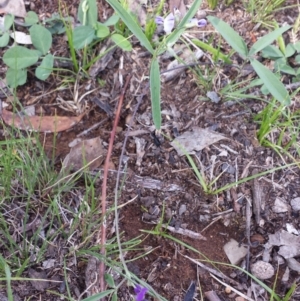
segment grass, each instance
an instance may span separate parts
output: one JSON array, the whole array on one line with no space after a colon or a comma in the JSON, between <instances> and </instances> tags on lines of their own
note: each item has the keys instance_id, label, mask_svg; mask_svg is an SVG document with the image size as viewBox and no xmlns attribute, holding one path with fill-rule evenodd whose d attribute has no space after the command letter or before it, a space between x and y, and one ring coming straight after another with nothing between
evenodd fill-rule
<instances>
[{"instance_id":1,"label":"grass","mask_svg":"<svg viewBox=\"0 0 300 301\"><path fill-rule=\"evenodd\" d=\"M109 294L113 300L117 300L117 291L125 282L132 286L137 283L149 289L150 293L160 300L166 300L160 296L144 281L138 278L126 268L128 261L124 255L139 251L140 255L133 260L149 255L141 247L144 237L140 236L125 242L121 231L107 241L105 259L99 253L99 246L96 240L100 226L103 222L100 215L98 193L96 188L98 177L80 171L70 175L62 175L54 164L55 153L50 160L46 155L38 134L30 133L26 136L18 130L5 128L6 140L0 142L0 240L2 255L0 259L0 278L6 281L8 298L12 301L11 281L26 280L21 276L28 267L42 264L46 260L49 246L60 246L68 251L59 269L63 270L68 292L62 296L69 300L73 300L68 283L69 271L68 264L73 260L87 262L89 257L93 256L105 262L107 269L106 281L108 285L108 290L84 300L91 301ZM217 175L212 179L205 175L205 170L197 165L191 156L187 155L187 159L192 167L201 187L206 193L217 194L258 177L298 164L295 159L299 157L299 111L279 104L272 99L254 119L258 125L257 137L261 145L273 148L280 156L288 155L294 162L221 186L218 182L222 174ZM253 1L246 4L253 15L253 21L267 21L273 13L284 1ZM219 92L226 98L248 98L249 82L232 82ZM162 220L158 227L146 233L155 236L160 236L200 255L199 251L161 230ZM207 91L214 88L213 81L216 71L207 67L205 76L198 68L199 85ZM294 284L283 299L278 296L273 288L270 288L247 272L242 271L266 289L272 299L279 301L288 301L295 290ZM110 207L106 216L109 223L113 212L118 212L117 202L123 188L116 187L115 205ZM215 56L224 60L228 58L215 49L199 42L197 46L206 48ZM122 279L117 285L110 274L111 270L119 274ZM75 51L71 55L73 59L75 71L80 71ZM217 263L206 259L208 263L215 265L227 265L223 263ZM152 36L152 28L150 23L147 38ZM77 87L74 83L74 95L78 95ZM70 77L71 85L78 80ZM119 221L116 214L116 228ZM69 27L68 35L73 34ZM56 143L55 138L53 142L55 148Z\"/></svg>"}]
</instances>

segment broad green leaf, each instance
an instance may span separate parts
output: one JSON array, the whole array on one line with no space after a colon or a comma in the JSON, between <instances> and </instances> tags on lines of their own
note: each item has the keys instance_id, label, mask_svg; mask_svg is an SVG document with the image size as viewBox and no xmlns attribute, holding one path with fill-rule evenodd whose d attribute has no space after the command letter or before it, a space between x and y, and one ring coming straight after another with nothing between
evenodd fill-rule
<instances>
[{"instance_id":1,"label":"broad green leaf","mask_svg":"<svg viewBox=\"0 0 300 301\"><path fill-rule=\"evenodd\" d=\"M250 61L252 66L260 78L263 80L264 84L269 91L275 99L277 99L281 104L285 105L289 105L291 101L288 92L280 80L267 68L262 64L256 60L255 59L251 59Z\"/></svg>"},{"instance_id":2,"label":"broad green leaf","mask_svg":"<svg viewBox=\"0 0 300 301\"><path fill-rule=\"evenodd\" d=\"M88 26L77 26L79 27L75 27L72 35L73 37L73 44L75 49L77 50L81 49L90 44L93 40L95 36L95 31L92 27Z\"/></svg>"},{"instance_id":3,"label":"broad green leaf","mask_svg":"<svg viewBox=\"0 0 300 301\"><path fill-rule=\"evenodd\" d=\"M222 36L231 47L243 57L246 58L248 55L248 50L246 45L244 41L234 29L229 25L223 21L217 18L212 16L208 16L207 18L209 21Z\"/></svg>"},{"instance_id":4,"label":"broad green leaf","mask_svg":"<svg viewBox=\"0 0 300 301\"><path fill-rule=\"evenodd\" d=\"M295 56L295 62L297 62L297 64L300 64L300 55L296 55L298 56Z\"/></svg>"},{"instance_id":5,"label":"broad green leaf","mask_svg":"<svg viewBox=\"0 0 300 301\"><path fill-rule=\"evenodd\" d=\"M52 36L49 30L48 30L44 27L38 24L34 24L29 30L32 43L36 49L38 49L44 55L50 50L52 43Z\"/></svg>"},{"instance_id":6,"label":"broad green leaf","mask_svg":"<svg viewBox=\"0 0 300 301\"><path fill-rule=\"evenodd\" d=\"M38 15L34 12L33 11L29 11L25 17L25 26L30 26L39 22L39 20Z\"/></svg>"},{"instance_id":7,"label":"broad green leaf","mask_svg":"<svg viewBox=\"0 0 300 301\"><path fill-rule=\"evenodd\" d=\"M256 42L253 45L250 49L249 52L249 56L251 56L260 51L270 44L286 31L292 27L290 26L284 26L284 27L276 29L261 38Z\"/></svg>"},{"instance_id":8,"label":"broad green leaf","mask_svg":"<svg viewBox=\"0 0 300 301\"><path fill-rule=\"evenodd\" d=\"M10 14L6 14L8 15L5 15L4 20L4 26L5 30L9 30L12 25L14 21L14 16Z\"/></svg>"},{"instance_id":9,"label":"broad green leaf","mask_svg":"<svg viewBox=\"0 0 300 301\"><path fill-rule=\"evenodd\" d=\"M120 18L117 14L113 14L110 18L103 23L103 25L109 26L113 26L114 25L118 22Z\"/></svg>"},{"instance_id":10,"label":"broad green leaf","mask_svg":"<svg viewBox=\"0 0 300 301\"><path fill-rule=\"evenodd\" d=\"M95 0L81 0L79 5L78 12L78 18L81 24L93 27L96 25L98 18L98 14L97 1ZM84 12L85 8L87 9L86 14L85 12L86 17L84 19Z\"/></svg>"},{"instance_id":11,"label":"broad green leaf","mask_svg":"<svg viewBox=\"0 0 300 301\"><path fill-rule=\"evenodd\" d=\"M11 68L18 70L26 68L33 65L38 61L39 57L37 51L31 50L22 46L17 45L7 50L4 55L3 58L4 63Z\"/></svg>"},{"instance_id":12,"label":"broad green leaf","mask_svg":"<svg viewBox=\"0 0 300 301\"><path fill-rule=\"evenodd\" d=\"M9 39L10 37L8 32L5 32L0 38L0 47L6 47L8 45L9 41Z\"/></svg>"},{"instance_id":13,"label":"broad green leaf","mask_svg":"<svg viewBox=\"0 0 300 301\"><path fill-rule=\"evenodd\" d=\"M84 299L81 301L98 301L108 295L114 292L114 291L115 290L111 289L100 293L98 293L94 295Z\"/></svg>"},{"instance_id":14,"label":"broad green leaf","mask_svg":"<svg viewBox=\"0 0 300 301\"><path fill-rule=\"evenodd\" d=\"M106 0L119 15L120 17L129 29L135 36L144 47L152 54L154 53L154 49L139 25L136 23L132 17L123 7L117 0Z\"/></svg>"},{"instance_id":15,"label":"broad green leaf","mask_svg":"<svg viewBox=\"0 0 300 301\"><path fill-rule=\"evenodd\" d=\"M99 38L103 38L107 37L110 33L109 28L106 26L98 22L96 25L96 36Z\"/></svg>"},{"instance_id":16,"label":"broad green leaf","mask_svg":"<svg viewBox=\"0 0 300 301\"><path fill-rule=\"evenodd\" d=\"M290 66L289 66L287 62L279 59L275 61L275 66L276 70L279 70L277 71L282 72L293 75L296 75L296 71Z\"/></svg>"},{"instance_id":17,"label":"broad green leaf","mask_svg":"<svg viewBox=\"0 0 300 301\"><path fill-rule=\"evenodd\" d=\"M113 34L111 37L112 41L119 47L123 50L126 51L130 51L132 50L132 46L131 44L126 38L119 34Z\"/></svg>"},{"instance_id":18,"label":"broad green leaf","mask_svg":"<svg viewBox=\"0 0 300 301\"><path fill-rule=\"evenodd\" d=\"M35 73L36 77L40 79L41 80L46 80L49 76L53 70L54 58L52 54L47 54L43 59L40 65L36 68Z\"/></svg>"},{"instance_id":19,"label":"broad green leaf","mask_svg":"<svg viewBox=\"0 0 300 301\"><path fill-rule=\"evenodd\" d=\"M297 52L300 53L300 41L297 42L293 45Z\"/></svg>"},{"instance_id":20,"label":"broad green leaf","mask_svg":"<svg viewBox=\"0 0 300 301\"><path fill-rule=\"evenodd\" d=\"M167 37L165 43L170 47L175 44L186 29L185 25L192 19L197 12L199 8L202 3L202 0L196 0L198 1L194 1L192 5L188 11L180 22L175 30L168 36ZM162 52L164 51L163 49Z\"/></svg>"},{"instance_id":21,"label":"broad green leaf","mask_svg":"<svg viewBox=\"0 0 300 301\"><path fill-rule=\"evenodd\" d=\"M277 59L275 58L280 58L284 57L283 53L276 47L273 45L268 45L263 49L261 53L262 57L266 58Z\"/></svg>"},{"instance_id":22,"label":"broad green leaf","mask_svg":"<svg viewBox=\"0 0 300 301\"><path fill-rule=\"evenodd\" d=\"M7 72L6 73L6 81L9 87L10 86L11 88L15 88L18 86L25 84L27 79L27 71L26 69L22 69L16 70L17 69L8 68Z\"/></svg>"},{"instance_id":23,"label":"broad green leaf","mask_svg":"<svg viewBox=\"0 0 300 301\"><path fill-rule=\"evenodd\" d=\"M291 43L287 45L286 50L285 57L288 57L286 58L293 56L295 54L296 50L293 44L291 44Z\"/></svg>"},{"instance_id":24,"label":"broad green leaf","mask_svg":"<svg viewBox=\"0 0 300 301\"><path fill-rule=\"evenodd\" d=\"M158 131L161 127L161 102L160 97L161 93L160 92L161 88L160 84L160 75L158 59L156 57L152 59L150 69L150 85L151 101L152 109L153 121L156 128Z\"/></svg>"}]
</instances>

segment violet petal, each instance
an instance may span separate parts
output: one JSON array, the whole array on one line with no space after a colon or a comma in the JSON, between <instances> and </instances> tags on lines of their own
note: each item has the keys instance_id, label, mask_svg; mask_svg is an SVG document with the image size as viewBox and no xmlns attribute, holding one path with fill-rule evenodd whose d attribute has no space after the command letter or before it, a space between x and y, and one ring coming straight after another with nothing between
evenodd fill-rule
<instances>
[{"instance_id":1,"label":"violet petal","mask_svg":"<svg viewBox=\"0 0 300 301\"><path fill-rule=\"evenodd\" d=\"M167 34L171 33L175 25L175 18L173 14L174 13L171 13L165 18L164 23L164 30L166 34Z\"/></svg>"},{"instance_id":2,"label":"violet petal","mask_svg":"<svg viewBox=\"0 0 300 301\"><path fill-rule=\"evenodd\" d=\"M160 16L156 16L155 18L155 22L157 25L161 25L164 24L164 18Z\"/></svg>"}]
</instances>

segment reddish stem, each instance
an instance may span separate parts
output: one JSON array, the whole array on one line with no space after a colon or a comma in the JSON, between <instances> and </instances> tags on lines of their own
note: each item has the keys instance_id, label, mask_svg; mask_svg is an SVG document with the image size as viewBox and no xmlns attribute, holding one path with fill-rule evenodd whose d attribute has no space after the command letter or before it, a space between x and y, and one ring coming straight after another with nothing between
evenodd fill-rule
<instances>
[{"instance_id":1,"label":"reddish stem","mask_svg":"<svg viewBox=\"0 0 300 301\"><path fill-rule=\"evenodd\" d=\"M107 154L104 166L103 176L102 191L101 204L102 202L102 214L101 237L101 249L100 251L103 257L103 260L100 261L99 270L100 274L99 275L100 287L102 293L105 289L105 283L104 279L105 267L104 259L106 254L106 247L105 249L106 243L106 197L107 183L109 164L112 152L114 140L118 123L120 118L120 114L123 103L125 93L130 80L131 76L127 76L126 82L122 90L119 101L114 121L113 128L111 132Z\"/></svg>"}]
</instances>

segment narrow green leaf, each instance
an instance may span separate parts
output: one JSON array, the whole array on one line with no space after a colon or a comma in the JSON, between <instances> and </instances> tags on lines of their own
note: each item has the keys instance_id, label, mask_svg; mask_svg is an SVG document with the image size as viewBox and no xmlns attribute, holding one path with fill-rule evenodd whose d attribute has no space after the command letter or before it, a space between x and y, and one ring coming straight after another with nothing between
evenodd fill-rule
<instances>
[{"instance_id":1,"label":"narrow green leaf","mask_svg":"<svg viewBox=\"0 0 300 301\"><path fill-rule=\"evenodd\" d=\"M115 288L115 283L113 277L109 274L106 273L104 276L105 280L109 287L114 288Z\"/></svg>"},{"instance_id":2,"label":"narrow green leaf","mask_svg":"<svg viewBox=\"0 0 300 301\"><path fill-rule=\"evenodd\" d=\"M43 56L44 55L50 50L52 43L52 36L49 30L48 30L44 27L38 24L34 24L29 30L31 39L33 44L35 48L42 52Z\"/></svg>"},{"instance_id":3,"label":"narrow green leaf","mask_svg":"<svg viewBox=\"0 0 300 301\"><path fill-rule=\"evenodd\" d=\"M107 290L103 292L95 294L95 295L89 297L82 300L83 301L97 301L114 292L114 290L110 289L112 290Z\"/></svg>"},{"instance_id":4,"label":"narrow green leaf","mask_svg":"<svg viewBox=\"0 0 300 301\"><path fill-rule=\"evenodd\" d=\"M160 92L161 88L160 84L160 77L159 64L157 59L156 57L152 59L150 69L150 85L151 101L152 109L153 121L156 128L158 131L161 127L161 109Z\"/></svg>"},{"instance_id":5,"label":"narrow green leaf","mask_svg":"<svg viewBox=\"0 0 300 301\"><path fill-rule=\"evenodd\" d=\"M6 14L8 15L5 15L4 20L4 26L5 30L9 30L12 25L14 21L14 16L10 14Z\"/></svg>"},{"instance_id":6,"label":"narrow green leaf","mask_svg":"<svg viewBox=\"0 0 300 301\"><path fill-rule=\"evenodd\" d=\"M224 54L217 49L216 49L210 45L201 41L197 39L192 39L192 42L197 46L211 53L215 57L222 60L226 63L228 64L232 64L232 62L227 55Z\"/></svg>"},{"instance_id":7,"label":"narrow green leaf","mask_svg":"<svg viewBox=\"0 0 300 301\"><path fill-rule=\"evenodd\" d=\"M9 39L10 37L8 32L5 32L0 38L0 47L6 47L8 45L9 41Z\"/></svg>"},{"instance_id":8,"label":"narrow green leaf","mask_svg":"<svg viewBox=\"0 0 300 301\"><path fill-rule=\"evenodd\" d=\"M8 85L12 88L16 88L18 86L25 84L27 79L27 70L25 69L18 70L10 68L9 67L6 73L6 81Z\"/></svg>"},{"instance_id":9,"label":"narrow green leaf","mask_svg":"<svg viewBox=\"0 0 300 301\"><path fill-rule=\"evenodd\" d=\"M256 53L260 51L270 44L286 31L292 27L290 26L284 26L284 27L276 29L261 38L256 42L253 45L250 49L249 52L249 56L251 56Z\"/></svg>"},{"instance_id":10,"label":"narrow green leaf","mask_svg":"<svg viewBox=\"0 0 300 301\"><path fill-rule=\"evenodd\" d=\"M230 46L242 56L245 58L248 56L248 50L246 45L244 41L239 35L232 27L223 21L217 18L212 16L208 16L207 18L209 21L222 36Z\"/></svg>"},{"instance_id":11,"label":"narrow green leaf","mask_svg":"<svg viewBox=\"0 0 300 301\"><path fill-rule=\"evenodd\" d=\"M72 35L73 39L73 45L76 50L77 50L81 49L90 44L93 40L95 36L95 31L92 27L88 26L77 26L79 27L75 27L75 28Z\"/></svg>"},{"instance_id":12,"label":"narrow green leaf","mask_svg":"<svg viewBox=\"0 0 300 301\"><path fill-rule=\"evenodd\" d=\"M46 80L49 76L53 70L54 58L52 54L47 54L43 59L40 65L36 68L35 73L36 77L41 80Z\"/></svg>"},{"instance_id":13,"label":"narrow green leaf","mask_svg":"<svg viewBox=\"0 0 300 301\"><path fill-rule=\"evenodd\" d=\"M26 68L34 64L38 61L39 57L36 51L28 49L22 46L17 45L7 50L4 55L3 58L4 63L11 68L15 69L17 70Z\"/></svg>"},{"instance_id":14,"label":"narrow green leaf","mask_svg":"<svg viewBox=\"0 0 300 301\"><path fill-rule=\"evenodd\" d=\"M198 0L194 1L188 12L185 15L178 25L176 29L167 37L165 43L169 46L170 46L174 45L186 29L185 26L189 21L191 19L192 19L197 12L199 8L202 3L202 0Z\"/></svg>"},{"instance_id":15,"label":"narrow green leaf","mask_svg":"<svg viewBox=\"0 0 300 301\"><path fill-rule=\"evenodd\" d=\"M152 54L154 53L154 49L139 25L135 22L131 15L127 12L117 0L106 0L119 15L120 17L129 29L136 37L145 48Z\"/></svg>"},{"instance_id":16,"label":"narrow green leaf","mask_svg":"<svg viewBox=\"0 0 300 301\"><path fill-rule=\"evenodd\" d=\"M280 80L267 68L255 59L251 59L250 61L252 66L260 78L263 80L264 84L269 91L275 99L277 99L281 104L285 105L289 105L291 101L288 92Z\"/></svg>"},{"instance_id":17,"label":"narrow green leaf","mask_svg":"<svg viewBox=\"0 0 300 301\"><path fill-rule=\"evenodd\" d=\"M128 40L126 38L119 34L113 34L111 37L112 41L119 47L123 50L126 51L130 51L132 50L132 46Z\"/></svg>"},{"instance_id":18,"label":"narrow green leaf","mask_svg":"<svg viewBox=\"0 0 300 301\"><path fill-rule=\"evenodd\" d=\"M97 4L96 0L81 0L79 5L78 12L78 18L81 24L83 25L87 25L93 27L96 25L98 18L98 11ZM87 4L87 10L86 15L85 24L83 23L84 21L84 15L83 8L82 6L84 2L86 6Z\"/></svg>"}]
</instances>

